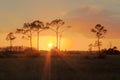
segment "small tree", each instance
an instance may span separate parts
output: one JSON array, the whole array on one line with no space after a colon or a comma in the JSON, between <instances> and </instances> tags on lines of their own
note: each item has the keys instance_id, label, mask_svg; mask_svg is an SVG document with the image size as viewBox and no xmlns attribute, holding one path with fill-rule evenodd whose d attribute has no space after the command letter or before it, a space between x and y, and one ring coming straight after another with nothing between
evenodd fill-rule
<instances>
[{"instance_id":1,"label":"small tree","mask_svg":"<svg viewBox=\"0 0 120 80\"><path fill-rule=\"evenodd\" d=\"M104 34L108 31L104 28L105 27L100 24L98 24L94 27L96 28L91 29L92 32L96 34L97 39L97 43L96 43L98 47L99 55L100 53L100 51L101 47L100 49L101 44L100 39L104 37Z\"/></svg>"},{"instance_id":2,"label":"small tree","mask_svg":"<svg viewBox=\"0 0 120 80\"><path fill-rule=\"evenodd\" d=\"M32 50L32 36L34 31L38 32L37 33L37 47L39 51L39 36L40 32L46 29L49 29L49 27L45 26L43 22L38 20L36 20L30 23L24 23L24 25L21 29L17 29L16 32L17 33L21 33L25 36L22 36L22 38L29 39L30 41L30 46Z\"/></svg>"},{"instance_id":3,"label":"small tree","mask_svg":"<svg viewBox=\"0 0 120 80\"><path fill-rule=\"evenodd\" d=\"M24 34L24 32L25 32L23 28L19 29L21 28L17 28L15 33L18 34L22 34L21 40L22 39L29 40L29 37ZM23 45L22 44L22 46L23 46Z\"/></svg>"},{"instance_id":4,"label":"small tree","mask_svg":"<svg viewBox=\"0 0 120 80\"><path fill-rule=\"evenodd\" d=\"M32 22L31 25L32 29L37 32L37 48L39 51L39 36L40 32L46 29L49 29L49 27L45 26L43 22L38 20L36 20Z\"/></svg>"},{"instance_id":5,"label":"small tree","mask_svg":"<svg viewBox=\"0 0 120 80\"><path fill-rule=\"evenodd\" d=\"M61 27L66 24L65 23L62 19L56 19L52 21L51 22L51 23L46 24L49 26L53 26L49 28L56 33L56 48L59 49L59 44L60 46L59 42L60 38L59 40L60 36L59 36L62 32L67 31L65 30L71 27L72 26L67 26ZM62 28L62 29L61 30L61 28Z\"/></svg>"},{"instance_id":6,"label":"small tree","mask_svg":"<svg viewBox=\"0 0 120 80\"><path fill-rule=\"evenodd\" d=\"M23 28L24 32L23 34L27 35L30 40L30 45L32 50L32 36L33 26L32 28L31 23L24 23L24 24Z\"/></svg>"},{"instance_id":7,"label":"small tree","mask_svg":"<svg viewBox=\"0 0 120 80\"><path fill-rule=\"evenodd\" d=\"M16 30L16 33L20 33L24 35L24 36L21 37L24 38L28 38L30 41L30 46L32 50L32 36L33 32L32 34L33 28L31 25L31 23L24 23L23 27L19 29Z\"/></svg>"},{"instance_id":8,"label":"small tree","mask_svg":"<svg viewBox=\"0 0 120 80\"><path fill-rule=\"evenodd\" d=\"M88 46L89 48L88 49L91 54L92 52L93 44L89 44Z\"/></svg>"},{"instance_id":9,"label":"small tree","mask_svg":"<svg viewBox=\"0 0 120 80\"><path fill-rule=\"evenodd\" d=\"M8 34L6 38L7 41L10 41L10 51L12 51L12 49L13 43L12 45L13 42L12 41L17 38L15 37L13 32L12 32L8 33Z\"/></svg>"}]
</instances>

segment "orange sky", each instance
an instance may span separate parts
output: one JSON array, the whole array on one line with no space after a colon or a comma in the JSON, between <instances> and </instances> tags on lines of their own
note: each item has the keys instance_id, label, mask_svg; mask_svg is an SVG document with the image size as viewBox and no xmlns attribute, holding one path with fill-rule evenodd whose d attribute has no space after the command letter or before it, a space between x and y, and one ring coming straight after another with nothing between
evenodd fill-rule
<instances>
[{"instance_id":1,"label":"orange sky","mask_svg":"<svg viewBox=\"0 0 120 80\"><path fill-rule=\"evenodd\" d=\"M95 34L94 34L91 32L90 31L95 25L99 23L105 26L105 27L108 31L103 40L102 38L103 44L102 48L109 48L109 44L111 41L112 45L113 46L117 46L119 50L120 48L120 38L119 34L120 30L120 8L119 10L120 4L119 6L120 2L119 0L74 0L49 0L15 0L9 1L5 0L1 0L0 3L0 11L1 9L0 16L0 47L7 46L9 45L9 42L5 40L7 33L12 32L10 31L14 32L16 28L21 28L23 25L23 23L35 21L33 20L39 20L45 22L49 22L55 19L59 18L64 20L66 24L72 26L70 29L63 33L62 34L61 45L61 49L64 50L88 50L88 46L90 43L94 43L95 39ZM47 50L49 49L48 44L49 43L53 43L54 46L56 44L56 40L55 33L49 30L47 31L45 31L40 34L40 49ZM29 42L30 41L18 39L21 37L17 35L16 34L17 38L14 42L14 45L20 45L24 44L25 46L29 46ZM36 49L36 34L34 34L33 44Z\"/></svg>"}]
</instances>

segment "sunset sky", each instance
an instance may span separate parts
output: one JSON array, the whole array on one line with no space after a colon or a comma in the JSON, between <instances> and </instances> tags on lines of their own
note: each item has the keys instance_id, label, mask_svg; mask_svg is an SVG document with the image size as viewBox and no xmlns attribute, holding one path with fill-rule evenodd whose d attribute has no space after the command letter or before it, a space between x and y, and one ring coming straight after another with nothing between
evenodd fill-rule
<instances>
[{"instance_id":1,"label":"sunset sky","mask_svg":"<svg viewBox=\"0 0 120 80\"><path fill-rule=\"evenodd\" d=\"M90 43L94 43L96 38L95 34L91 32L91 28L94 28L95 25L99 23L100 24L104 25L105 27L108 31L105 36L106 37L102 39L103 44L102 48L109 48L111 42L112 46L117 46L119 50L120 48L120 4L120 0L0 0L0 47L7 46L9 45L9 42L5 40L7 33L12 32L10 31L14 32L16 28L21 28L23 25L23 23L35 21L33 20L39 20L45 22L49 22L55 19L59 19L57 18L64 19L66 27L68 25L72 26L71 28L66 31L62 33L61 44L61 49L64 50L88 50L88 46ZM47 50L49 49L48 44L51 43L54 45L56 44L55 39L56 41L55 34L55 33L49 30L45 30L47 31L41 32L40 37L40 49ZM14 41L14 45L20 45L29 46L29 41L20 39L19 40L20 36L18 35L16 35L17 39ZM33 44L36 49L36 34L34 34L33 43Z\"/></svg>"}]
</instances>

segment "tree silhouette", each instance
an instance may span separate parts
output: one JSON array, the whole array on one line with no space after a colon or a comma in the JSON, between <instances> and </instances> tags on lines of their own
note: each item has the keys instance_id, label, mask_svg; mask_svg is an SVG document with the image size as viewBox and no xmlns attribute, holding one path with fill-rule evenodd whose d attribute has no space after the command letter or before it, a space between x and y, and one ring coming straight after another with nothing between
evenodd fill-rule
<instances>
[{"instance_id":1,"label":"tree silhouette","mask_svg":"<svg viewBox=\"0 0 120 80\"><path fill-rule=\"evenodd\" d=\"M92 44L90 44L88 45L89 49L88 49L90 53L92 53L92 49L94 45Z\"/></svg>"},{"instance_id":2,"label":"tree silhouette","mask_svg":"<svg viewBox=\"0 0 120 80\"><path fill-rule=\"evenodd\" d=\"M10 41L10 51L12 51L12 44L13 46L12 41L15 39L17 38L15 37L13 32L11 32L7 34L6 40L9 41Z\"/></svg>"},{"instance_id":3,"label":"tree silhouette","mask_svg":"<svg viewBox=\"0 0 120 80\"><path fill-rule=\"evenodd\" d=\"M39 36L40 32L46 29L49 29L49 27L45 25L44 24L42 21L36 20L30 23L24 23L24 25L21 29L17 29L16 32L17 33L21 33L25 35L21 37L23 38L31 40L30 41L30 46L32 50L32 36L34 31L38 32L37 33L37 48L39 51Z\"/></svg>"},{"instance_id":4,"label":"tree silhouette","mask_svg":"<svg viewBox=\"0 0 120 80\"><path fill-rule=\"evenodd\" d=\"M24 23L23 30L24 28L24 34L26 34L30 40L30 45L32 50L32 34L33 26L32 28L31 23Z\"/></svg>"},{"instance_id":5,"label":"tree silhouette","mask_svg":"<svg viewBox=\"0 0 120 80\"><path fill-rule=\"evenodd\" d=\"M99 24L98 24L94 27L96 28L91 29L92 32L96 34L97 39L96 44L98 46L98 50L100 54L100 51L101 47L100 49L101 44L100 39L104 37L104 35L107 31L104 27L103 25Z\"/></svg>"},{"instance_id":6,"label":"tree silhouette","mask_svg":"<svg viewBox=\"0 0 120 80\"><path fill-rule=\"evenodd\" d=\"M23 27L19 29L16 30L16 33L20 33L25 35L21 37L24 38L25 38L25 37L29 39L30 41L30 46L32 50L32 40L33 28L31 25L31 23L24 23Z\"/></svg>"},{"instance_id":7,"label":"tree silhouette","mask_svg":"<svg viewBox=\"0 0 120 80\"><path fill-rule=\"evenodd\" d=\"M19 29L21 28L15 30L17 31L14 33L21 34L22 34L22 37L21 38L26 40L30 40L29 39L28 35L26 35L24 34L25 30L23 28ZM22 44L22 46L23 46L23 45Z\"/></svg>"},{"instance_id":8,"label":"tree silhouette","mask_svg":"<svg viewBox=\"0 0 120 80\"><path fill-rule=\"evenodd\" d=\"M37 33L37 48L39 51L39 36L40 32L46 29L49 29L49 27L45 26L43 22L38 20L36 20L32 22L31 25L32 29L34 29Z\"/></svg>"},{"instance_id":9,"label":"tree silhouette","mask_svg":"<svg viewBox=\"0 0 120 80\"><path fill-rule=\"evenodd\" d=\"M59 38L59 50L61 50L61 41L62 35L60 33Z\"/></svg>"},{"instance_id":10,"label":"tree silhouette","mask_svg":"<svg viewBox=\"0 0 120 80\"><path fill-rule=\"evenodd\" d=\"M49 26L53 26L49 28L56 33L56 48L59 49L59 44L60 46L59 41L59 34L65 31L66 31L66 29L72 27L70 26L65 26L62 31L61 28L65 23L62 19L56 19L52 21L51 22L51 23L46 24ZM66 27L67 28L65 28L65 27Z\"/></svg>"}]
</instances>

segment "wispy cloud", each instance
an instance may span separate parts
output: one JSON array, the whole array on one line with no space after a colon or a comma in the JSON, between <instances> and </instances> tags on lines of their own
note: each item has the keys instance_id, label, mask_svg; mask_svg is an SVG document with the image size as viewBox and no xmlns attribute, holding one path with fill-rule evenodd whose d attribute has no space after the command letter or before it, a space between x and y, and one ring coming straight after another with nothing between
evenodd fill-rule
<instances>
[{"instance_id":1,"label":"wispy cloud","mask_svg":"<svg viewBox=\"0 0 120 80\"><path fill-rule=\"evenodd\" d=\"M72 25L76 27L73 28L75 28L82 33L87 35L90 31L91 28L95 26L95 25L99 23L105 26L108 30L109 34L108 36L110 37L112 33L112 37L116 38L120 38L118 34L119 34L120 28L120 22L119 24L120 20L120 14L119 12L109 11L111 10L100 9L99 7L91 5L87 5L89 6L83 6L80 8L72 11L67 14L66 19L67 17L69 21L73 23Z\"/></svg>"}]
</instances>

